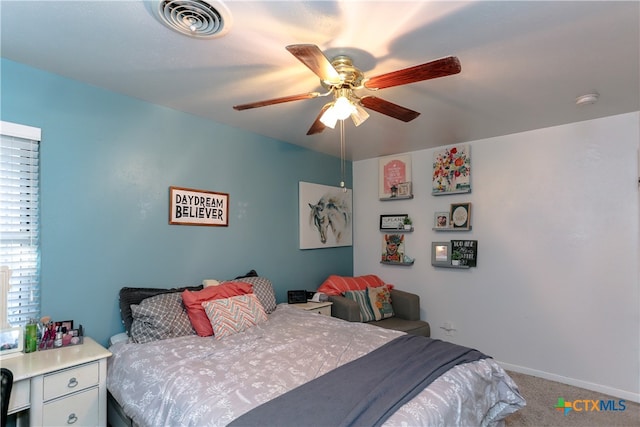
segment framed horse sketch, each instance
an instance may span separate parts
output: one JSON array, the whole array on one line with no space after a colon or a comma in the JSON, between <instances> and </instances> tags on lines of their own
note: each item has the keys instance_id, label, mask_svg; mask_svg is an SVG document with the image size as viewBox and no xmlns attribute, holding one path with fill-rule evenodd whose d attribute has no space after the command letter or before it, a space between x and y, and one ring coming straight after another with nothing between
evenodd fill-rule
<instances>
[{"instance_id":1,"label":"framed horse sketch","mask_svg":"<svg viewBox=\"0 0 640 427\"><path fill-rule=\"evenodd\" d=\"M299 181L299 235L300 249L313 249L346 246L352 246L352 189L341 188Z\"/></svg>"}]
</instances>

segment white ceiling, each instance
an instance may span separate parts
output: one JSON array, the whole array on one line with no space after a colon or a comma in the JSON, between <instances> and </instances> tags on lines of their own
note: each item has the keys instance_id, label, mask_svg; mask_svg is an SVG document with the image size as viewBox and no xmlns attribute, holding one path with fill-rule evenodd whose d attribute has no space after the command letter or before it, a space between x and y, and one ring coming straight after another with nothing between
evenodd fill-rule
<instances>
[{"instance_id":1,"label":"white ceiling","mask_svg":"<svg viewBox=\"0 0 640 427\"><path fill-rule=\"evenodd\" d=\"M370 77L451 55L459 57L462 67L461 74L380 90L374 95L423 113L408 124L371 111L371 118L357 129L349 120L346 131L348 157L356 160L456 143L640 110L640 2L588 1L473 1L225 1L231 15L228 34L215 39L194 39L164 27L151 12L154 2L130 1L1 1L1 55L6 58L130 96L325 153L339 156L339 130L326 129L321 135L305 135L327 98L306 100L243 111L233 111L232 105L313 91L323 91L316 76L285 49L286 44L315 43L330 57L339 52L352 54L356 65ZM575 97L596 91L601 95L597 104L577 107Z\"/></svg>"}]
</instances>

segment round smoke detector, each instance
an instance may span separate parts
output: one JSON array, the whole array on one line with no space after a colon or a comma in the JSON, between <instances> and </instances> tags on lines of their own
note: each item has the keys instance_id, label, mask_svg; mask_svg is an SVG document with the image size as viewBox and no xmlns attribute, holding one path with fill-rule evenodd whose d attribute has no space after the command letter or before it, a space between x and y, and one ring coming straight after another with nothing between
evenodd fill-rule
<instances>
[{"instance_id":1,"label":"round smoke detector","mask_svg":"<svg viewBox=\"0 0 640 427\"><path fill-rule=\"evenodd\" d=\"M230 29L232 21L230 12L224 4L215 0L160 0L155 11L154 11L161 22L171 29L188 36L196 38L213 38L220 37L227 33Z\"/></svg>"}]
</instances>

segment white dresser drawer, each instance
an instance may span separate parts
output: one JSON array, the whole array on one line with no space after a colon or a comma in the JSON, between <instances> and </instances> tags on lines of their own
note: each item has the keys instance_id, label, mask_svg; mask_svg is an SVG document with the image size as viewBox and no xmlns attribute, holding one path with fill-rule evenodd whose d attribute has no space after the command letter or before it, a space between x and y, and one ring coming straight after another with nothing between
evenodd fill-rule
<instances>
[{"instance_id":1,"label":"white dresser drawer","mask_svg":"<svg viewBox=\"0 0 640 427\"><path fill-rule=\"evenodd\" d=\"M307 311L322 315L331 316L331 306L324 306L326 307L321 307L310 310Z\"/></svg>"},{"instance_id":2,"label":"white dresser drawer","mask_svg":"<svg viewBox=\"0 0 640 427\"><path fill-rule=\"evenodd\" d=\"M81 426L95 426L99 425L99 389L96 387L55 400L45 404L43 410L43 417L41 425L46 426L64 426L68 425Z\"/></svg>"},{"instance_id":3,"label":"white dresser drawer","mask_svg":"<svg viewBox=\"0 0 640 427\"><path fill-rule=\"evenodd\" d=\"M10 396L9 404L8 413L12 413L29 407L30 403L30 379L25 379L13 383L12 390Z\"/></svg>"},{"instance_id":4,"label":"white dresser drawer","mask_svg":"<svg viewBox=\"0 0 640 427\"><path fill-rule=\"evenodd\" d=\"M94 362L88 364L82 365L55 373L44 377L43 398L45 402L51 399L63 396L67 394L76 392L95 385L99 383L99 362Z\"/></svg>"}]
</instances>

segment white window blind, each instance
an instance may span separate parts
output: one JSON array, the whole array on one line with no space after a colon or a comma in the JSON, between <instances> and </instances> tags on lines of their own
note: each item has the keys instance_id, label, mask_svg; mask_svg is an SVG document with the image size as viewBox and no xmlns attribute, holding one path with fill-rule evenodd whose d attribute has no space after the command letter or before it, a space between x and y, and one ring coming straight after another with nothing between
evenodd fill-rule
<instances>
[{"instance_id":1,"label":"white window blind","mask_svg":"<svg viewBox=\"0 0 640 427\"><path fill-rule=\"evenodd\" d=\"M0 121L0 265L9 267L12 271L7 299L7 320L13 326L23 325L31 318L40 318L40 306L39 189L39 161L40 129Z\"/></svg>"}]
</instances>

